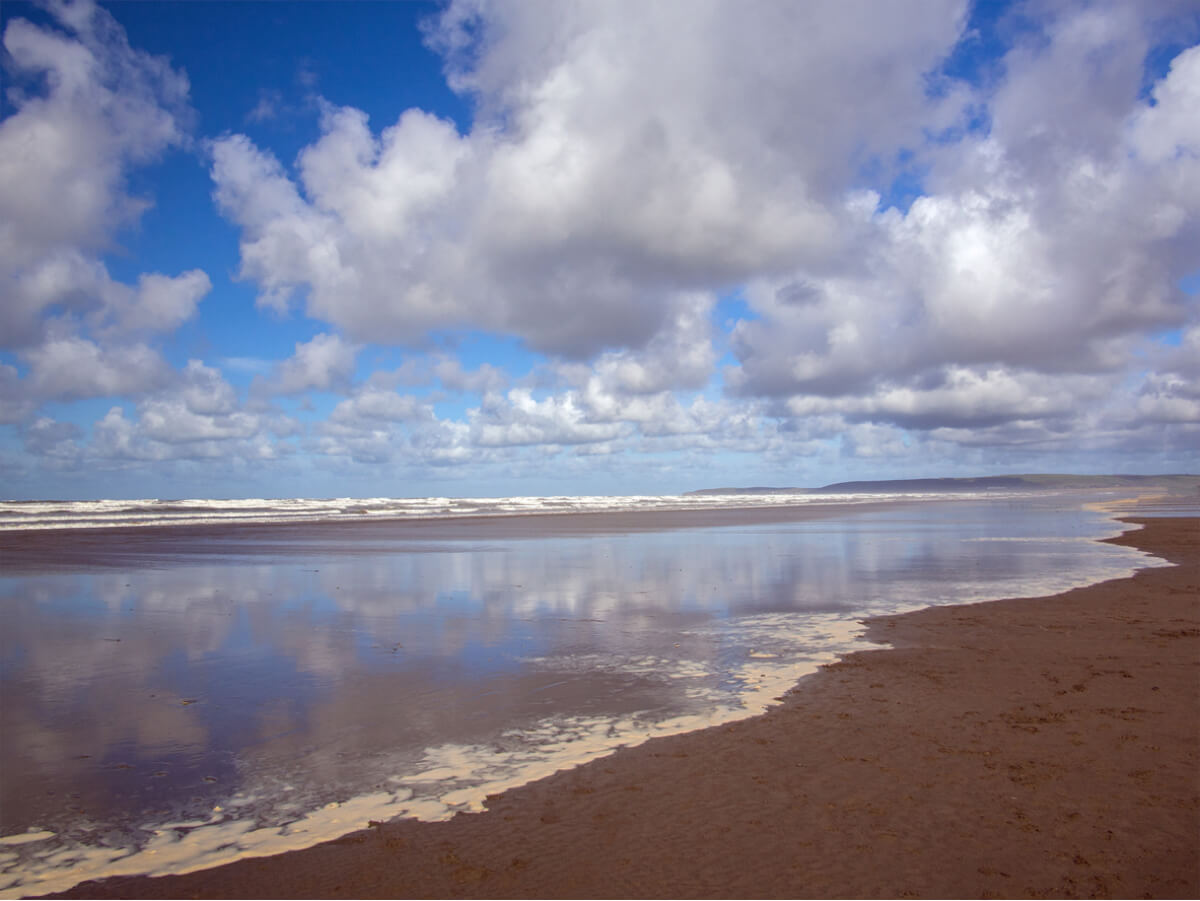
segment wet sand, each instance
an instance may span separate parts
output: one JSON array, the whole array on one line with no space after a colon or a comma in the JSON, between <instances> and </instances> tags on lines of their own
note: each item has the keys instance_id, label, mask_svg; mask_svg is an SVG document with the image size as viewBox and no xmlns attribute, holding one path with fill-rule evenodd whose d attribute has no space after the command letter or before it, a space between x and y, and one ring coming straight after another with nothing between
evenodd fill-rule
<instances>
[{"instance_id":1,"label":"wet sand","mask_svg":"<svg viewBox=\"0 0 1200 901\"><path fill-rule=\"evenodd\" d=\"M1138 519L1146 527L1113 540L1149 550L1178 564L1051 597L938 608L871 621L868 636L894 647L865 650L806 678L769 714L724 727L652 741L495 797L487 810L442 823L392 822L307 850L175 877L115 879L74 889L78 897L1038 897L1042 896L1195 897L1200 894L1200 518Z\"/></svg>"},{"instance_id":2,"label":"wet sand","mask_svg":"<svg viewBox=\"0 0 1200 901\"><path fill-rule=\"evenodd\" d=\"M0 530L0 555L6 573L17 574L52 571L122 569L206 556L218 560L262 553L272 555L309 554L324 547L341 553L369 551L384 544L394 551L396 543L410 543L419 549L436 542L558 538L790 523L822 519L840 519L850 513L863 513L914 503L903 499L846 503L809 503L790 505L661 510L574 512L493 516L414 517L410 518L367 517L357 520L178 524L61 529ZM937 500L924 500L921 505L937 504Z\"/></svg>"}]
</instances>

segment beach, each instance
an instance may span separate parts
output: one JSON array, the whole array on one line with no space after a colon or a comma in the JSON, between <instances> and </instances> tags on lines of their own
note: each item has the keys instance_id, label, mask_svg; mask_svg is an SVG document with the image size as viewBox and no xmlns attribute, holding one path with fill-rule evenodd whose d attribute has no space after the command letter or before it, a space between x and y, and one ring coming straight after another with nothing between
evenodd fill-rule
<instances>
[{"instance_id":1,"label":"beach","mask_svg":"<svg viewBox=\"0 0 1200 901\"><path fill-rule=\"evenodd\" d=\"M387 822L315 847L179 876L121 878L78 886L67 897L1033 897L1196 897L1200 885L1200 519L1178 517L1125 520L1139 528L1111 541L1150 552L1174 564L1050 597L933 608L869 621L867 637L889 646L856 652L802 680L781 705L760 716L706 730L656 739L490 798L486 810L435 823Z\"/></svg>"},{"instance_id":2,"label":"beach","mask_svg":"<svg viewBox=\"0 0 1200 901\"><path fill-rule=\"evenodd\" d=\"M1200 0L858 0L235 2L0 0L0 900L46 897L1200 897Z\"/></svg>"}]
</instances>

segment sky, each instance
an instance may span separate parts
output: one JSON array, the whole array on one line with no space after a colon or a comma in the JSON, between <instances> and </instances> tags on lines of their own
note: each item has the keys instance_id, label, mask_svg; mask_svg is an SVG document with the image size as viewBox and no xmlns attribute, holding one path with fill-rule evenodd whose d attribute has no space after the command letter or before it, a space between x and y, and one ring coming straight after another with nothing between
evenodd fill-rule
<instances>
[{"instance_id":1,"label":"sky","mask_svg":"<svg viewBox=\"0 0 1200 901\"><path fill-rule=\"evenodd\" d=\"M1200 470L1200 5L1195 0L995 3L931 0L604 2L22 2L0 5L0 498L656 495L723 485L814 486L841 480L1034 472L1153 473Z\"/></svg>"}]
</instances>

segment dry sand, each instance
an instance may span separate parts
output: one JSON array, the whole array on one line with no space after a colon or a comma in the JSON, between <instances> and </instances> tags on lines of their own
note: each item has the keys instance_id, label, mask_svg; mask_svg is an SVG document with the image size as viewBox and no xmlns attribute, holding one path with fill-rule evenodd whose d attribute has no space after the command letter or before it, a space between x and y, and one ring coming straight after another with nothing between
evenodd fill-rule
<instances>
[{"instance_id":1,"label":"dry sand","mask_svg":"<svg viewBox=\"0 0 1200 901\"><path fill-rule=\"evenodd\" d=\"M1200 519L1143 519L1146 528L1114 540L1151 551L1178 564L1053 597L939 608L871 621L870 636L895 647L859 652L805 680L771 713L726 727L657 740L494 798L488 811L434 824L405 822L382 825L315 848L178 877L121 879L79 887L73 894L91 897L775 897L1039 897L1043 896L1192 897L1200 896Z\"/></svg>"}]
</instances>

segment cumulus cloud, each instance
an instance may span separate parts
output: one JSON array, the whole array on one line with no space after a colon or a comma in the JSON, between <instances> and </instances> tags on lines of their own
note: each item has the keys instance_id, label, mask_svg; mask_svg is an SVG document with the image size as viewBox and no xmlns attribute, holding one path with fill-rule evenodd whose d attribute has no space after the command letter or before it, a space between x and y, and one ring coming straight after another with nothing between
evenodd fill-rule
<instances>
[{"instance_id":1,"label":"cumulus cloud","mask_svg":"<svg viewBox=\"0 0 1200 901\"><path fill-rule=\"evenodd\" d=\"M0 347L13 349L23 368L0 365L0 420L17 425L27 453L56 467L85 465L105 442L131 456L147 456L149 445L134 449L115 414L97 425L92 443L81 426L36 414L41 404L103 397L133 399L160 396L180 379L151 343L191 319L212 285L206 273L196 268L175 276L145 271L130 285L111 277L102 256L114 248L120 229L134 224L152 200L130 190L129 176L137 167L156 161L167 149L187 146L191 116L187 78L164 59L134 49L109 13L88 0L46 3L51 23L41 27L21 18L10 18L3 34L10 113L0 123Z\"/></svg>"},{"instance_id":2,"label":"cumulus cloud","mask_svg":"<svg viewBox=\"0 0 1200 901\"><path fill-rule=\"evenodd\" d=\"M504 371L493 365L485 363L475 370L468 372L456 358L442 358L437 361L433 370L440 384L450 391L477 393L491 393L501 391L508 386L510 378Z\"/></svg>"},{"instance_id":3,"label":"cumulus cloud","mask_svg":"<svg viewBox=\"0 0 1200 901\"><path fill-rule=\"evenodd\" d=\"M262 416L239 409L236 392L217 370L192 359L169 390L144 400L138 407L140 437L145 440L173 445L225 441L231 439L249 439L259 434L265 424Z\"/></svg>"},{"instance_id":4,"label":"cumulus cloud","mask_svg":"<svg viewBox=\"0 0 1200 901\"><path fill-rule=\"evenodd\" d=\"M1042 420L1101 402L1136 360L1143 337L1194 318L1196 305L1177 284L1200 263L1200 148L1188 107L1197 76L1196 47L1177 56L1149 101L1137 99L1148 42L1132 7L1094 6L1061 11L1034 39L1013 49L1004 60L1006 76L989 99L991 130L934 150L927 191L905 211L870 202L846 207L856 217L862 258L854 268L808 266L787 276L758 280L745 292L757 317L739 323L732 338L740 364L729 373L730 383L743 395L785 397L794 415L828 409L919 429L955 429Z\"/></svg>"},{"instance_id":5,"label":"cumulus cloud","mask_svg":"<svg viewBox=\"0 0 1200 901\"><path fill-rule=\"evenodd\" d=\"M36 398L62 400L123 395L137 396L167 383L171 377L169 368L158 352L144 344L103 347L89 340L77 337L65 337L47 340L24 354L30 366L28 381L30 391Z\"/></svg>"},{"instance_id":6,"label":"cumulus cloud","mask_svg":"<svg viewBox=\"0 0 1200 901\"><path fill-rule=\"evenodd\" d=\"M312 390L326 391L343 389L347 387L353 374L358 347L335 335L321 333L308 342L296 343L294 355L279 365L273 377L267 384L272 391L282 394L297 394Z\"/></svg>"},{"instance_id":7,"label":"cumulus cloud","mask_svg":"<svg viewBox=\"0 0 1200 901\"><path fill-rule=\"evenodd\" d=\"M1173 162L1183 155L1194 154L1195 148L1200 147L1200 124L1193 113L1200 102L1200 47L1193 47L1182 52L1171 62L1168 76L1156 85L1153 91L1153 105L1142 106L1131 121L1131 140L1142 160L1154 164Z\"/></svg>"},{"instance_id":8,"label":"cumulus cloud","mask_svg":"<svg viewBox=\"0 0 1200 901\"><path fill-rule=\"evenodd\" d=\"M136 435L136 424L127 419L124 410L120 407L112 407L93 427L93 438L92 447L95 454L102 459L111 461L158 460L167 459L169 455L161 444L140 440Z\"/></svg>"},{"instance_id":9,"label":"cumulus cloud","mask_svg":"<svg viewBox=\"0 0 1200 901\"><path fill-rule=\"evenodd\" d=\"M201 413L195 411L182 399L161 400L155 399L144 402L140 409L140 424L143 435L148 439L169 444L190 443L252 437L261 428L258 417L242 412L223 414Z\"/></svg>"},{"instance_id":10,"label":"cumulus cloud","mask_svg":"<svg viewBox=\"0 0 1200 901\"><path fill-rule=\"evenodd\" d=\"M1145 97L1141 90L1152 27L1137 4L1076 5L1026 10L1026 26L990 78L973 85L938 73L964 34L966 9L956 2L915 15L872 4L870 30L854 5L755 6L752 13L721 3L598 6L454 3L430 29L430 42L445 55L450 84L477 104L476 122L468 134L415 109L377 133L359 110L326 106L320 139L300 154L294 175L241 135L214 144L212 171L219 203L243 230L242 273L260 284L262 302L279 307L303 293L307 311L366 341L371 336L415 343L431 330L466 326L507 332L560 359L551 367L570 390L543 395L491 387L470 421L471 441L480 446L600 444L650 434L710 434L722 421L672 393L710 385L718 354L710 323L714 290L739 283L753 315L736 324L730 340L737 362L723 374L735 397L765 399L785 421L810 417L826 434L898 427L950 440L1051 441L1093 425L1075 411L1110 401L1146 335L1185 324L1195 307L1177 285L1195 266L1200 237L1200 148L1194 123L1200 47L1183 51ZM1136 403L1146 416L1188 418L1179 377L1147 381ZM923 176L923 191L905 210L881 194L906 158ZM848 438L847 448L900 445Z\"/></svg>"},{"instance_id":11,"label":"cumulus cloud","mask_svg":"<svg viewBox=\"0 0 1200 901\"><path fill-rule=\"evenodd\" d=\"M177 387L180 400L190 412L202 415L217 415L228 414L234 411L237 405L237 396L235 391L217 369L208 366L198 360L189 360L183 371Z\"/></svg>"},{"instance_id":12,"label":"cumulus cloud","mask_svg":"<svg viewBox=\"0 0 1200 901\"><path fill-rule=\"evenodd\" d=\"M418 108L379 123L360 110L319 100L319 136L290 161L236 133L204 142L216 206L240 235L240 277L256 284L259 305L281 315L299 309L324 329L283 362L225 361L257 375L248 406L218 371L198 361L172 372L153 344L194 317L212 286L205 272L145 273L130 285L112 279L101 254L148 203L127 188L130 170L187 141L187 80L165 62L132 49L106 12L87 3L53 5L56 29L12 20L3 38L20 82L12 116L0 123L0 268L6 294L0 330L25 369L0 364L0 420L19 422L29 451L54 458L141 461L264 456L293 449L369 464L517 466L547 459L746 453L781 468L800 458L869 461L1023 460L1075 450L1181 453L1200 439L1198 300L1179 286L1200 267L1200 47L1188 47L1157 69L1162 39L1188 10L1123 1L1020 6L1018 27L996 26L1008 49L974 80L949 76L970 35L966 0L934 0L916 8L870 2L773 4L717 2L503 3L457 0L427 26L450 83L476 111L469 131ZM449 349L464 332L514 337L535 354L524 372L489 363L467 369ZM37 414L39 401L122 397L87 436ZM325 421L304 427L272 415L267 395L344 394ZM366 345L400 344L413 351L399 368L354 379ZM283 99L264 92L250 119L268 119Z\"/></svg>"},{"instance_id":13,"label":"cumulus cloud","mask_svg":"<svg viewBox=\"0 0 1200 901\"><path fill-rule=\"evenodd\" d=\"M58 460L76 460L80 454L79 440L82 436L82 430L72 423L56 421L48 417L40 417L24 431L24 443L27 450L41 457L46 457Z\"/></svg>"},{"instance_id":14,"label":"cumulus cloud","mask_svg":"<svg viewBox=\"0 0 1200 901\"><path fill-rule=\"evenodd\" d=\"M452 83L473 96L480 113L469 135L421 111L411 110L376 135L360 110L328 107L322 118L322 138L301 153L294 181L274 158L237 134L214 143L212 172L219 204L242 229L242 273L260 284L262 303L281 307L302 287L308 313L340 326L353 338L416 342L430 329L470 326L516 334L537 349L579 358L604 350L642 346L669 322L674 292L735 279L827 252L840 231L828 208L860 166L920 136L922 124L947 118L954 101L929 97L924 74L948 52L962 28L963 4L948 1L925 17L869 6L875 28L864 30L855 4L760 6L752 16L726 3L617 4L452 5L432 30L432 40L449 53Z\"/></svg>"},{"instance_id":15,"label":"cumulus cloud","mask_svg":"<svg viewBox=\"0 0 1200 901\"><path fill-rule=\"evenodd\" d=\"M7 364L0 364L0 424L14 424L25 420L35 407L35 401L28 395L15 367Z\"/></svg>"},{"instance_id":16,"label":"cumulus cloud","mask_svg":"<svg viewBox=\"0 0 1200 901\"><path fill-rule=\"evenodd\" d=\"M157 362L152 366L159 380L151 387L143 383L128 387L117 384L119 363L128 357L128 347L112 367L102 356L81 373L79 382L97 381L97 386L88 393L75 382L54 384L61 397L106 396L141 395L137 404L115 405L88 427L46 416L26 417L18 431L27 452L55 470L73 469L106 470L171 464L176 461L217 462L231 470L289 455L294 450L289 440L297 434L297 423L284 416L265 410L249 410L219 371L194 359L181 370L174 372ZM40 382L42 372L48 371L56 378L88 364L73 363L32 369L30 380L38 390L51 390ZM47 343L57 353L81 352L86 362L96 346L80 351L76 341Z\"/></svg>"},{"instance_id":17,"label":"cumulus cloud","mask_svg":"<svg viewBox=\"0 0 1200 901\"><path fill-rule=\"evenodd\" d=\"M641 453L691 448L764 450L762 412L759 404L709 399L699 395L685 402L673 386L692 380L697 388L705 387L712 370L712 349L708 339L711 297L686 297L676 305L675 327L640 351L610 352L592 366L569 363L550 364L514 386L491 365L467 372L458 361L442 358L423 372L411 367L376 373L336 406L327 421L319 425L315 449L323 455L348 457L358 462L448 466L464 463L518 465L536 455ZM438 416L433 399L478 394L480 399L459 418ZM429 388L428 396L415 396L396 389L405 382ZM677 364L683 375L671 371L673 353L684 350Z\"/></svg>"},{"instance_id":18,"label":"cumulus cloud","mask_svg":"<svg viewBox=\"0 0 1200 901\"><path fill-rule=\"evenodd\" d=\"M1156 423L1179 423L1200 424L1200 390L1195 380L1184 380L1172 374L1156 375L1148 378L1140 390L1135 409L1140 419Z\"/></svg>"},{"instance_id":19,"label":"cumulus cloud","mask_svg":"<svg viewBox=\"0 0 1200 901\"><path fill-rule=\"evenodd\" d=\"M585 411L571 394L536 399L528 388L514 388L503 399L488 395L480 408L471 412L472 435L474 443L486 447L518 445L553 445L587 443L617 438L625 431L621 423L589 421Z\"/></svg>"},{"instance_id":20,"label":"cumulus cloud","mask_svg":"<svg viewBox=\"0 0 1200 901\"><path fill-rule=\"evenodd\" d=\"M194 315L199 301L211 290L211 283L206 273L196 268L173 278L156 272L139 276L137 290L114 290L107 311L112 319L114 328L122 332L144 331L151 332L172 332Z\"/></svg>"},{"instance_id":21,"label":"cumulus cloud","mask_svg":"<svg viewBox=\"0 0 1200 901\"><path fill-rule=\"evenodd\" d=\"M123 407L114 406L92 426L90 440L80 448L84 458L95 465L110 466L177 460L223 460L234 466L248 462L274 459L289 452L291 447L281 440L294 432L294 424L285 417L247 410L241 403L233 387L214 369L193 359L170 384L142 399L130 416Z\"/></svg>"},{"instance_id":22,"label":"cumulus cloud","mask_svg":"<svg viewBox=\"0 0 1200 901\"><path fill-rule=\"evenodd\" d=\"M391 390L370 386L358 392L351 398L340 402L334 409L330 417L331 423L360 425L365 423L375 427L382 423L407 422L433 418L432 411L427 404L410 395L403 395Z\"/></svg>"},{"instance_id":23,"label":"cumulus cloud","mask_svg":"<svg viewBox=\"0 0 1200 901\"><path fill-rule=\"evenodd\" d=\"M637 395L655 394L674 389L700 389L708 384L715 368L716 352L713 343L711 317L715 299L710 295L695 293L670 298L663 326L643 349L610 351L597 359L591 369L589 387L607 392Z\"/></svg>"},{"instance_id":24,"label":"cumulus cloud","mask_svg":"<svg viewBox=\"0 0 1200 901\"><path fill-rule=\"evenodd\" d=\"M42 28L20 18L10 20L2 39L14 78L8 94L17 111L0 122L0 272L6 301L0 308L0 332L7 347L38 340L44 311L54 307L88 311L104 304L103 292L112 284L96 254L110 247L115 230L134 221L150 202L129 192L126 175L130 167L150 161L169 148L186 142L188 80L163 60L130 47L123 32L107 12L86 1L48 4L60 28ZM195 274L188 274L189 284L195 288Z\"/></svg>"}]
</instances>

